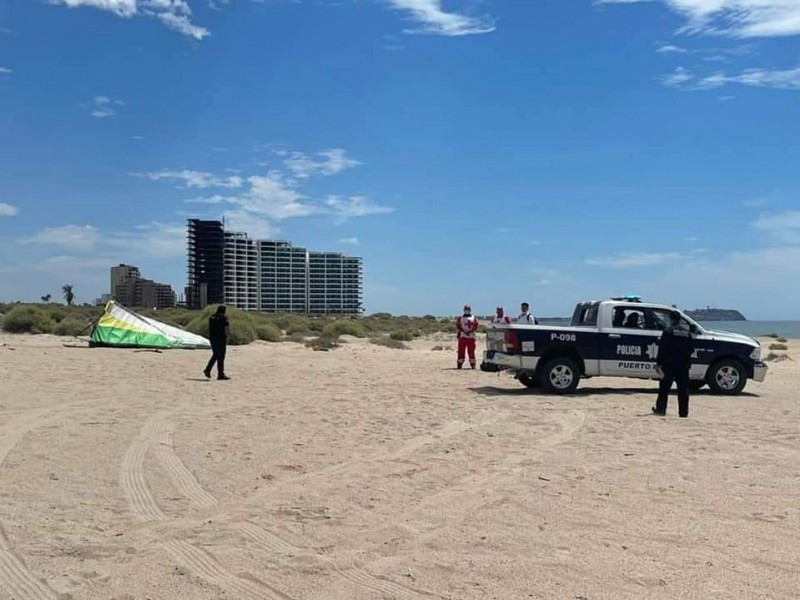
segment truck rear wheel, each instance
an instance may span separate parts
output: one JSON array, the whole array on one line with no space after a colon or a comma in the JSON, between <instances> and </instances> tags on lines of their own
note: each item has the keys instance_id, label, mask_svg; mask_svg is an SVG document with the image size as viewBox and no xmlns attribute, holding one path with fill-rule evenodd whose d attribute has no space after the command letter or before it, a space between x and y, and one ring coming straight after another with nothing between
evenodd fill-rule
<instances>
[{"instance_id":1,"label":"truck rear wheel","mask_svg":"<svg viewBox=\"0 0 800 600\"><path fill-rule=\"evenodd\" d=\"M574 392L578 386L580 377L579 369L575 361L568 358L556 358L548 362L542 370L540 374L540 378L544 387L548 392L556 394L568 394Z\"/></svg>"},{"instance_id":2,"label":"truck rear wheel","mask_svg":"<svg viewBox=\"0 0 800 600\"><path fill-rule=\"evenodd\" d=\"M708 384L712 392L716 394L731 395L735 395L742 392L747 382L747 374L744 367L739 361L731 359L726 359L713 364L709 370L707 377Z\"/></svg>"}]
</instances>

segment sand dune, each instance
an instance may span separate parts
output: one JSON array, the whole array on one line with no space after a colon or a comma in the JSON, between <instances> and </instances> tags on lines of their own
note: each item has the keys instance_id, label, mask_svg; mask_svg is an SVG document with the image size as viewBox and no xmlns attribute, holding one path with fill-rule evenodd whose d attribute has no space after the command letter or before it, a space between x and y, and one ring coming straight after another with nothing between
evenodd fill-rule
<instances>
[{"instance_id":1,"label":"sand dune","mask_svg":"<svg viewBox=\"0 0 800 600\"><path fill-rule=\"evenodd\" d=\"M666 419L649 416L656 383L605 379L585 380L574 397L563 398L530 392L506 376L454 370L454 353L430 351L440 341L417 341L409 351L391 350L353 341L332 352L314 352L295 344L258 344L230 349L230 382L205 381L202 374L205 352L175 351L161 353L63 347L59 337L0 336L0 598L20 600L249 599L257 600L450 599L796 598L800 589L800 510L797 503L800 451L799 368L794 359L773 364L765 384L749 383L746 395L728 399L701 392L692 398L690 420L677 420L674 398ZM800 358L800 345L792 343L789 354Z\"/></svg>"}]
</instances>

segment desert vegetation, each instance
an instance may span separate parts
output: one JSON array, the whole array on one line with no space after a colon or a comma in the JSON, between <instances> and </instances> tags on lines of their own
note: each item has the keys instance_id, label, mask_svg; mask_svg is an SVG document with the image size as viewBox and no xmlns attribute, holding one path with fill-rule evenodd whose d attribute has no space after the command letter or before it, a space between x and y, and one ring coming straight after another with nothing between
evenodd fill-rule
<instances>
[{"instance_id":1,"label":"desert vegetation","mask_svg":"<svg viewBox=\"0 0 800 600\"><path fill-rule=\"evenodd\" d=\"M396 349L407 348L405 343L421 337L436 334L455 335L454 318L429 315L421 317L397 316L386 313L377 313L358 317L348 316L245 312L229 307L227 313L231 323L231 345L243 345L259 340L275 343L285 341L300 343L320 349L332 349L338 347L344 335L366 339L377 345ZM89 335L91 324L102 315L103 307L97 306L44 302L39 304L0 304L0 328L10 333L49 334L64 336ZM201 312L181 308L167 309L133 309L139 314L204 336L208 336L208 317L216 310L216 306L210 306Z\"/></svg>"}]
</instances>

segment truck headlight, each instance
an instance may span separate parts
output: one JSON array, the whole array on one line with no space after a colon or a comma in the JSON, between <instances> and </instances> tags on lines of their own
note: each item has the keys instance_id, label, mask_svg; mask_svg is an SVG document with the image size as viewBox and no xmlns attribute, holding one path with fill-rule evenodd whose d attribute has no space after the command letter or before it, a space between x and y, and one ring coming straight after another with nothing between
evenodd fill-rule
<instances>
[{"instance_id":1,"label":"truck headlight","mask_svg":"<svg viewBox=\"0 0 800 600\"><path fill-rule=\"evenodd\" d=\"M752 360L757 362L761 360L761 347L757 345L752 351L750 355L750 357Z\"/></svg>"}]
</instances>

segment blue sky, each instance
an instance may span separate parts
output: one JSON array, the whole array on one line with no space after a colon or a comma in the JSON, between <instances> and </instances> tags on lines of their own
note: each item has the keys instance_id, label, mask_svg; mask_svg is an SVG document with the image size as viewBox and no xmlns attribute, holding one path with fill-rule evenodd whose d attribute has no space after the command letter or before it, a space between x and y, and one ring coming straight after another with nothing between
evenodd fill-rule
<instances>
[{"instance_id":1,"label":"blue sky","mask_svg":"<svg viewBox=\"0 0 800 600\"><path fill-rule=\"evenodd\" d=\"M713 305L741 308L752 319L796 319L800 280L800 4L795 0L335 0L0 0L0 300L34 300L72 282L80 301L90 301L108 289L108 266L126 261L181 291L185 283L185 218L226 218L230 227L320 250L336 250L364 257L366 311L452 314L466 302L488 314L500 302L513 312L524 298L538 315L565 315L578 300L631 292L686 307Z\"/></svg>"}]
</instances>

